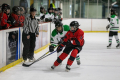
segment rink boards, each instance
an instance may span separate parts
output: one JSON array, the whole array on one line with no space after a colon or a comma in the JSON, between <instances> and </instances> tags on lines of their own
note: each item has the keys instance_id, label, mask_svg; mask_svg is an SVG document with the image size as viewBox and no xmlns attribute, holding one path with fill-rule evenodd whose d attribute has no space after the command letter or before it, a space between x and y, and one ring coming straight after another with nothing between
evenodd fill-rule
<instances>
[{"instance_id":1,"label":"rink boards","mask_svg":"<svg viewBox=\"0 0 120 80\"><path fill-rule=\"evenodd\" d=\"M18 64L21 62L22 62L22 51L23 47L22 40L22 34L23 30L22 27L16 27L18 28L13 28L5 30L1 30L0 33L0 38L1 36L0 43L0 72L5 71L5 70ZM49 22L47 23L40 23L39 26L39 37L36 38L36 43L35 52L33 53L37 53L42 50L46 48L50 43L50 24ZM17 39L14 39L14 41L10 40L10 33L15 33L13 32L17 32L15 36ZM8 59L12 56L13 52L15 52L15 58L11 60Z\"/></svg>"}]
</instances>

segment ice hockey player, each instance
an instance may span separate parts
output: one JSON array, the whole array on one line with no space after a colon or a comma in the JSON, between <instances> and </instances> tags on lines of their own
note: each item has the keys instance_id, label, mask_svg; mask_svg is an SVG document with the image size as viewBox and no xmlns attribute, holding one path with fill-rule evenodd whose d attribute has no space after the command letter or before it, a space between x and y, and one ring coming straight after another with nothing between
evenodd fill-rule
<instances>
[{"instance_id":1,"label":"ice hockey player","mask_svg":"<svg viewBox=\"0 0 120 80\"><path fill-rule=\"evenodd\" d=\"M4 3L3 5L2 3L2 12L0 14L0 29L6 29L10 27L11 25L8 23L7 22L9 17L10 11L10 6L8 4Z\"/></svg>"},{"instance_id":2,"label":"ice hockey player","mask_svg":"<svg viewBox=\"0 0 120 80\"><path fill-rule=\"evenodd\" d=\"M44 7L41 6L40 9L40 21L43 21L45 17L44 10L45 10Z\"/></svg>"},{"instance_id":3,"label":"ice hockey player","mask_svg":"<svg viewBox=\"0 0 120 80\"><path fill-rule=\"evenodd\" d=\"M54 51L54 47L57 45L62 43L66 33L70 30L68 25L63 25L62 22L58 21L55 23L55 28L52 32L51 37L51 45L49 47L49 51L52 52ZM62 52L58 53L57 52L57 57L59 57L59 56L61 53Z\"/></svg>"},{"instance_id":4,"label":"ice hockey player","mask_svg":"<svg viewBox=\"0 0 120 80\"><path fill-rule=\"evenodd\" d=\"M56 7L54 10L54 18L57 19L58 19L58 9Z\"/></svg>"},{"instance_id":5,"label":"ice hockey player","mask_svg":"<svg viewBox=\"0 0 120 80\"><path fill-rule=\"evenodd\" d=\"M54 15L52 13L52 9L54 8L48 8L48 12L45 16L45 21L48 22L53 20L54 19Z\"/></svg>"},{"instance_id":6,"label":"ice hockey player","mask_svg":"<svg viewBox=\"0 0 120 80\"><path fill-rule=\"evenodd\" d=\"M14 25L12 26L17 27L21 27L21 22L22 24L21 20L20 16L21 18L20 11L20 7L16 6L15 5L12 9L13 13L11 15L16 21Z\"/></svg>"},{"instance_id":7,"label":"ice hockey player","mask_svg":"<svg viewBox=\"0 0 120 80\"><path fill-rule=\"evenodd\" d=\"M110 31L109 29L109 46L108 44L107 48L110 48L112 44L112 40L113 36L115 37L117 44L116 48L119 48L120 46L120 42L118 37L119 25L119 20L117 16L116 15L116 11L113 9L111 9L111 18L109 18L110 24L106 27L107 31L109 27Z\"/></svg>"},{"instance_id":8,"label":"ice hockey player","mask_svg":"<svg viewBox=\"0 0 120 80\"><path fill-rule=\"evenodd\" d=\"M67 32L64 39L63 38L63 43L62 43L58 46L57 51L58 53L62 51L63 47L65 47L65 49L64 49L62 54L60 55L54 63L52 67L51 65L51 69L53 69L57 66L67 57L70 52L71 52L71 54L68 60L66 67L66 71L69 71L70 69L70 67L75 59L78 53L81 51L84 44L84 33L81 29L77 28L80 26L78 22L76 21L72 21L70 24L70 31Z\"/></svg>"},{"instance_id":9,"label":"ice hockey player","mask_svg":"<svg viewBox=\"0 0 120 80\"><path fill-rule=\"evenodd\" d=\"M21 24L21 27L23 27L25 18L24 14L25 12L24 7L20 7L20 16L21 14L20 18L21 22L20 20Z\"/></svg>"}]
</instances>

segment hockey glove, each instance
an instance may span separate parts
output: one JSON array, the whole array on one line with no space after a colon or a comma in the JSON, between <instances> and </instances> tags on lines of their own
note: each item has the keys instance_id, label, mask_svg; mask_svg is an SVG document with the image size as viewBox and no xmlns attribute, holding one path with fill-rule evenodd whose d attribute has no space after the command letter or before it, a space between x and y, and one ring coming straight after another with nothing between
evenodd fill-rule
<instances>
[{"instance_id":1,"label":"hockey glove","mask_svg":"<svg viewBox=\"0 0 120 80\"><path fill-rule=\"evenodd\" d=\"M64 46L60 45L59 45L57 49L57 53L61 52Z\"/></svg>"},{"instance_id":2,"label":"hockey glove","mask_svg":"<svg viewBox=\"0 0 120 80\"><path fill-rule=\"evenodd\" d=\"M53 19L49 19L49 22L53 21L51 20Z\"/></svg>"},{"instance_id":3,"label":"hockey glove","mask_svg":"<svg viewBox=\"0 0 120 80\"><path fill-rule=\"evenodd\" d=\"M109 17L107 18L110 23L110 18Z\"/></svg>"},{"instance_id":4,"label":"hockey glove","mask_svg":"<svg viewBox=\"0 0 120 80\"><path fill-rule=\"evenodd\" d=\"M52 52L54 51L54 46L52 45L49 46L49 51Z\"/></svg>"},{"instance_id":5,"label":"hockey glove","mask_svg":"<svg viewBox=\"0 0 120 80\"><path fill-rule=\"evenodd\" d=\"M62 37L58 43L59 44L61 44L65 41L63 41L65 37L66 36Z\"/></svg>"},{"instance_id":6,"label":"hockey glove","mask_svg":"<svg viewBox=\"0 0 120 80\"><path fill-rule=\"evenodd\" d=\"M50 20L47 18L45 18L45 22L48 22Z\"/></svg>"},{"instance_id":7,"label":"hockey glove","mask_svg":"<svg viewBox=\"0 0 120 80\"><path fill-rule=\"evenodd\" d=\"M106 30L108 30L110 26L111 25L107 25L106 28Z\"/></svg>"},{"instance_id":8,"label":"hockey glove","mask_svg":"<svg viewBox=\"0 0 120 80\"><path fill-rule=\"evenodd\" d=\"M73 45L69 39L65 44L67 44L65 45L69 47L73 46Z\"/></svg>"},{"instance_id":9,"label":"hockey glove","mask_svg":"<svg viewBox=\"0 0 120 80\"><path fill-rule=\"evenodd\" d=\"M42 21L45 17L45 16L46 15L41 16L40 20L41 19Z\"/></svg>"}]
</instances>

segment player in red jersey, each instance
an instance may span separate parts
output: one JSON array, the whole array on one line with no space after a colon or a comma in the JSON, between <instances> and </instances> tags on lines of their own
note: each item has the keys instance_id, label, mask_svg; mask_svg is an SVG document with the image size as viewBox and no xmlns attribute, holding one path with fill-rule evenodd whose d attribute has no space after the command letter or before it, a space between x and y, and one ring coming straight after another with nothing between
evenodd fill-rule
<instances>
[{"instance_id":1,"label":"player in red jersey","mask_svg":"<svg viewBox=\"0 0 120 80\"><path fill-rule=\"evenodd\" d=\"M0 29L6 29L10 27L11 25L8 23L7 22L9 17L10 11L10 6L8 4L4 3L3 5L2 3L2 12L0 14Z\"/></svg>"}]
</instances>

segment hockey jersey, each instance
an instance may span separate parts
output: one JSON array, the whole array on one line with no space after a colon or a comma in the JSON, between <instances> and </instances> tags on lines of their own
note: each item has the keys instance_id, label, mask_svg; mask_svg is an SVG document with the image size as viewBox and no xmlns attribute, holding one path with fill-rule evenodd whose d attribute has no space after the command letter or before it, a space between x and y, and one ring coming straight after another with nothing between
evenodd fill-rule
<instances>
[{"instance_id":1,"label":"hockey jersey","mask_svg":"<svg viewBox=\"0 0 120 80\"><path fill-rule=\"evenodd\" d=\"M115 31L119 31L119 20L117 16L115 15L111 15L110 24L110 31L117 32Z\"/></svg>"},{"instance_id":2,"label":"hockey jersey","mask_svg":"<svg viewBox=\"0 0 120 80\"><path fill-rule=\"evenodd\" d=\"M65 35L70 29L68 25L63 25L63 32L62 33L58 33L55 28L54 31L53 29L51 36L51 44L54 46L56 46L59 42L61 39L61 38L65 37Z\"/></svg>"},{"instance_id":3,"label":"hockey jersey","mask_svg":"<svg viewBox=\"0 0 120 80\"><path fill-rule=\"evenodd\" d=\"M52 14L47 13L45 16L45 18L52 19L54 19L54 15L51 13Z\"/></svg>"},{"instance_id":4,"label":"hockey jersey","mask_svg":"<svg viewBox=\"0 0 120 80\"><path fill-rule=\"evenodd\" d=\"M84 44L84 33L81 29L77 29L77 31L73 33L74 32L68 31L66 34L64 40L64 42L71 41L72 44L76 46L76 45L79 46L83 46ZM61 45L64 46L64 45L65 44Z\"/></svg>"},{"instance_id":5,"label":"hockey jersey","mask_svg":"<svg viewBox=\"0 0 120 80\"><path fill-rule=\"evenodd\" d=\"M42 18L42 16L45 14L41 13L40 14L40 21L44 21Z\"/></svg>"}]
</instances>

